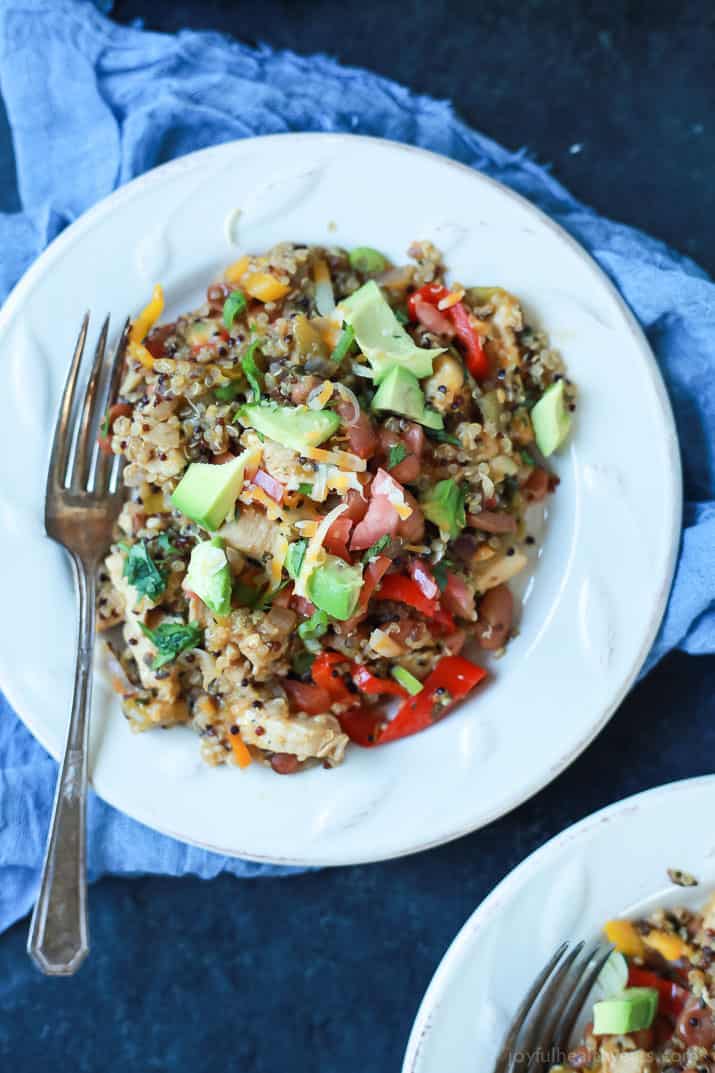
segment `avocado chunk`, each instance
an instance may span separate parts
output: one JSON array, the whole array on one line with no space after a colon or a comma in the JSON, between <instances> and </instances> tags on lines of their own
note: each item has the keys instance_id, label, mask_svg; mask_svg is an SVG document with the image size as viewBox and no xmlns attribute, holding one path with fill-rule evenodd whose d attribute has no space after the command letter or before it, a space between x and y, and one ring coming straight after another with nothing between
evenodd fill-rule
<instances>
[{"instance_id":1,"label":"avocado chunk","mask_svg":"<svg viewBox=\"0 0 715 1073\"><path fill-rule=\"evenodd\" d=\"M337 306L337 314L342 317L342 321L352 327L359 347L372 367L374 382L379 383L392 367L397 366L409 369L417 379L432 375L433 360L443 352L445 348L427 349L418 347L397 319L392 309L374 280L370 280Z\"/></svg>"},{"instance_id":2,"label":"avocado chunk","mask_svg":"<svg viewBox=\"0 0 715 1073\"><path fill-rule=\"evenodd\" d=\"M649 1028L655 1019L658 1006L658 993L656 988L628 988L615 997L594 1003L594 1025L593 1030L596 1035L620 1035Z\"/></svg>"},{"instance_id":3,"label":"avocado chunk","mask_svg":"<svg viewBox=\"0 0 715 1073\"><path fill-rule=\"evenodd\" d=\"M216 531L232 511L243 483L245 467L259 458L259 452L251 448L230 462L219 465L203 463L191 463L171 496L173 505L195 523L210 531Z\"/></svg>"},{"instance_id":4,"label":"avocado chunk","mask_svg":"<svg viewBox=\"0 0 715 1073\"><path fill-rule=\"evenodd\" d=\"M549 456L564 442L569 432L571 423L571 417L566 405L564 394L564 383L562 379L551 384L531 410L531 420L537 445L543 456Z\"/></svg>"},{"instance_id":5,"label":"avocado chunk","mask_svg":"<svg viewBox=\"0 0 715 1073\"><path fill-rule=\"evenodd\" d=\"M304 407L285 407L267 403L245 404L239 411L239 418L243 423L252 427L262 435L275 442L300 452L308 448L317 446L331 436L339 428L340 420L337 414L329 410L310 410Z\"/></svg>"},{"instance_id":6,"label":"avocado chunk","mask_svg":"<svg viewBox=\"0 0 715 1073\"><path fill-rule=\"evenodd\" d=\"M217 615L228 615L231 607L232 580L223 540L218 536L195 546L192 550L188 569L184 582L184 587L194 593Z\"/></svg>"},{"instance_id":7,"label":"avocado chunk","mask_svg":"<svg viewBox=\"0 0 715 1073\"><path fill-rule=\"evenodd\" d=\"M341 558L327 554L325 561L314 569L308 580L307 589L310 598L317 608L325 612L333 618L344 621L352 616L357 606L363 581L361 567L348 565Z\"/></svg>"},{"instance_id":8,"label":"avocado chunk","mask_svg":"<svg viewBox=\"0 0 715 1073\"><path fill-rule=\"evenodd\" d=\"M465 507L464 502L465 498L463 489L452 477L438 482L421 498L421 507L426 518L438 526L441 532L449 534L450 539L454 539L466 525Z\"/></svg>"},{"instance_id":9,"label":"avocado chunk","mask_svg":"<svg viewBox=\"0 0 715 1073\"><path fill-rule=\"evenodd\" d=\"M435 411L429 410L425 405L424 395L417 379L410 371L401 366L394 366L383 378L372 400L371 407L374 412L388 411L405 416L432 429L443 429L443 418Z\"/></svg>"}]
</instances>

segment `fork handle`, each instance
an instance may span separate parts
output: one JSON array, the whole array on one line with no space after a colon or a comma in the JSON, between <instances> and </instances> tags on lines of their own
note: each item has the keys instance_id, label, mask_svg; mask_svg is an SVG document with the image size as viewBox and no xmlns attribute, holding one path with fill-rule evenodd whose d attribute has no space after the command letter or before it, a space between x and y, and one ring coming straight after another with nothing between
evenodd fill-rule
<instances>
[{"instance_id":1,"label":"fork handle","mask_svg":"<svg viewBox=\"0 0 715 1073\"><path fill-rule=\"evenodd\" d=\"M96 570L72 555L79 610L78 648L72 708L64 754L58 778L38 897L33 914L28 939L28 952L42 972L48 975L71 975L77 970L89 952L87 909L86 848L86 807L88 772L88 732L91 701L91 674L95 629Z\"/></svg>"}]
</instances>

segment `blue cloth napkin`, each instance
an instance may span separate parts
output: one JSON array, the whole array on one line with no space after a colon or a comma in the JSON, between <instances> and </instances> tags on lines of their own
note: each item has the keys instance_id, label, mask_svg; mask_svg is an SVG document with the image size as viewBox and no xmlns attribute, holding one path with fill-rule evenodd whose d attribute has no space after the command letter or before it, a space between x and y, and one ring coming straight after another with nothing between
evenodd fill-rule
<instances>
[{"instance_id":1,"label":"blue cloth napkin","mask_svg":"<svg viewBox=\"0 0 715 1073\"><path fill-rule=\"evenodd\" d=\"M677 419L684 459L686 499L683 540L674 586L666 615L646 668L676 646L694 654L715 651L715 515L713 469L715 410L715 286L693 262L633 229L605 220L575 200L557 181L522 152L511 153L458 121L449 103L432 100L365 71L345 68L322 56L306 58L265 48L252 49L210 33L183 32L170 37L111 24L92 5L71 0L4 0L0 6L0 80L15 144L22 213L0 216L0 292L3 298L25 269L60 230L120 184L166 160L212 144L266 133L307 130L356 132L385 137L430 148L479 169L524 194L571 232L614 280L648 334L666 380ZM28 911L35 894L55 778L55 765L4 703L0 719L0 930ZM211 877L224 870L243 877L288 871L224 858L167 839L130 820L92 797L89 809L90 876L155 872Z\"/></svg>"}]
</instances>

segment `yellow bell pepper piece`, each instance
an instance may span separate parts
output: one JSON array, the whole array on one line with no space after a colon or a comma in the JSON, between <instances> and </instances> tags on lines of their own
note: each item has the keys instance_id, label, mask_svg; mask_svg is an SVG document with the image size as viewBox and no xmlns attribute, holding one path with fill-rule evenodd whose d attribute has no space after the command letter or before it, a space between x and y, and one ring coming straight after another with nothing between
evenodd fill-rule
<instances>
[{"instance_id":1,"label":"yellow bell pepper piece","mask_svg":"<svg viewBox=\"0 0 715 1073\"><path fill-rule=\"evenodd\" d=\"M163 290L161 284L156 284L153 290L152 297L150 301L133 322L130 332L127 349L130 357L139 362L147 368L152 368L154 359L151 354L143 344L143 341L162 313L164 308L164 299Z\"/></svg>"},{"instance_id":2,"label":"yellow bell pepper piece","mask_svg":"<svg viewBox=\"0 0 715 1073\"><path fill-rule=\"evenodd\" d=\"M264 303L276 301L285 296L290 288L288 284L282 284L275 276L266 272L259 271L248 274L243 280L243 287L248 295Z\"/></svg>"},{"instance_id":3,"label":"yellow bell pepper piece","mask_svg":"<svg viewBox=\"0 0 715 1073\"><path fill-rule=\"evenodd\" d=\"M607 938L622 955L643 958L646 952L643 940L631 921L617 919L608 921L604 926L604 932Z\"/></svg>"},{"instance_id":4,"label":"yellow bell pepper piece","mask_svg":"<svg viewBox=\"0 0 715 1073\"><path fill-rule=\"evenodd\" d=\"M244 255L228 267L224 274L225 280L230 283L239 283L242 277L246 273L249 263L249 257Z\"/></svg>"},{"instance_id":5,"label":"yellow bell pepper piece","mask_svg":"<svg viewBox=\"0 0 715 1073\"><path fill-rule=\"evenodd\" d=\"M682 958L690 958L693 953L693 949L677 935L659 930L654 930L644 937L644 941L647 946L661 954L668 961L676 961Z\"/></svg>"}]
</instances>

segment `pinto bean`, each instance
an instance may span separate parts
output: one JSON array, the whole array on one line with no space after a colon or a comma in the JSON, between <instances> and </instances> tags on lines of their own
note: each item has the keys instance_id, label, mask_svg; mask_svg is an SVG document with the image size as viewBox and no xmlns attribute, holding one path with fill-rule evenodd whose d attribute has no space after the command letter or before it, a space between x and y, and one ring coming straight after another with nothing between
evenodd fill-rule
<instances>
[{"instance_id":1,"label":"pinto bean","mask_svg":"<svg viewBox=\"0 0 715 1073\"><path fill-rule=\"evenodd\" d=\"M320 382L319 378L314 376L304 376L301 380L292 387L290 395L291 402L295 405L302 405L306 400L313 388L317 387Z\"/></svg>"},{"instance_id":2,"label":"pinto bean","mask_svg":"<svg viewBox=\"0 0 715 1073\"><path fill-rule=\"evenodd\" d=\"M532 472L522 488L527 501L532 502L539 502L543 500L549 491L549 474L545 469L537 467Z\"/></svg>"},{"instance_id":3,"label":"pinto bean","mask_svg":"<svg viewBox=\"0 0 715 1073\"><path fill-rule=\"evenodd\" d=\"M404 493L405 500L412 509L411 515L406 519L400 521L397 530L397 534L403 538L407 543L414 544L419 544L424 537L425 525L424 515L415 497L405 488Z\"/></svg>"},{"instance_id":4,"label":"pinto bean","mask_svg":"<svg viewBox=\"0 0 715 1073\"><path fill-rule=\"evenodd\" d=\"M687 1047L696 1046L710 1049L715 1043L715 1020L712 1010L706 1005L701 1003L699 999L695 998L689 1000L677 1021L676 1030L676 1036L683 1040Z\"/></svg>"},{"instance_id":5,"label":"pinto bean","mask_svg":"<svg viewBox=\"0 0 715 1073\"><path fill-rule=\"evenodd\" d=\"M480 600L478 608L478 619L475 629L475 636L481 648L488 650L494 650L502 647L507 641L512 624L513 612L513 597L508 587L502 584L490 589Z\"/></svg>"},{"instance_id":6,"label":"pinto bean","mask_svg":"<svg viewBox=\"0 0 715 1073\"><path fill-rule=\"evenodd\" d=\"M468 526L485 532L496 534L511 532L515 532L517 527L516 518L512 515L505 511L482 511L477 514L468 514L467 521Z\"/></svg>"},{"instance_id":7,"label":"pinto bean","mask_svg":"<svg viewBox=\"0 0 715 1073\"><path fill-rule=\"evenodd\" d=\"M275 772L281 775L287 775L295 773L300 767L298 759L295 755L286 753L276 753L271 758L270 762L272 767Z\"/></svg>"}]
</instances>

